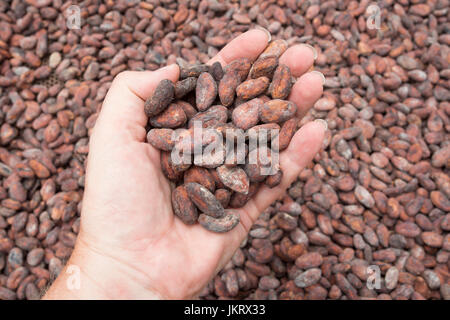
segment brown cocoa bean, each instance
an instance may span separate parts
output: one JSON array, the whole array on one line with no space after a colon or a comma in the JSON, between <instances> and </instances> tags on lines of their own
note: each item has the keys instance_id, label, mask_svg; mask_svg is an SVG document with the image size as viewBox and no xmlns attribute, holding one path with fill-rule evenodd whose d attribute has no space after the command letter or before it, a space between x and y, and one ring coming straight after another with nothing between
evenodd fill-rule
<instances>
[{"instance_id":1,"label":"brown cocoa bean","mask_svg":"<svg viewBox=\"0 0 450 320\"><path fill-rule=\"evenodd\" d=\"M183 97L187 94L192 91L196 88L197 78L193 77L189 77L185 79L177 82L174 87L174 92L175 98L179 99Z\"/></svg>"},{"instance_id":2,"label":"brown cocoa bean","mask_svg":"<svg viewBox=\"0 0 450 320\"><path fill-rule=\"evenodd\" d=\"M200 74L200 75L197 81L196 90L196 106L199 111L204 111L208 109L212 104L216 98L218 90L217 85L214 79L209 72L204 72Z\"/></svg>"},{"instance_id":3,"label":"brown cocoa bean","mask_svg":"<svg viewBox=\"0 0 450 320\"><path fill-rule=\"evenodd\" d=\"M271 143L272 150L276 150L281 151L285 149L289 146L289 144L297 129L298 119L296 118L292 118L283 123L280 130L279 131L278 138L273 140L272 141L272 145Z\"/></svg>"},{"instance_id":4,"label":"brown cocoa bean","mask_svg":"<svg viewBox=\"0 0 450 320\"><path fill-rule=\"evenodd\" d=\"M273 99L286 99L289 95L291 91L292 86L291 73L289 67L285 65L281 64L276 69L271 83L269 87L268 92Z\"/></svg>"},{"instance_id":5,"label":"brown cocoa bean","mask_svg":"<svg viewBox=\"0 0 450 320\"><path fill-rule=\"evenodd\" d=\"M264 103L260 110L260 118L262 122L267 123L280 123L288 120L294 117L295 113L296 113L297 109L296 105L292 102L283 100L275 99Z\"/></svg>"},{"instance_id":6,"label":"brown cocoa bean","mask_svg":"<svg viewBox=\"0 0 450 320\"><path fill-rule=\"evenodd\" d=\"M214 218L206 214L200 214L198 221L202 227L210 231L218 233L222 233L227 232L235 228L239 223L240 219L238 214L230 210L226 210L225 215L221 218Z\"/></svg>"},{"instance_id":7,"label":"brown cocoa bean","mask_svg":"<svg viewBox=\"0 0 450 320\"><path fill-rule=\"evenodd\" d=\"M185 187L188 195L191 200L199 210L205 214L214 218L221 218L225 213L224 209L220 203L210 191L203 186L195 182L191 182L186 184L185 183Z\"/></svg>"},{"instance_id":8,"label":"brown cocoa bean","mask_svg":"<svg viewBox=\"0 0 450 320\"><path fill-rule=\"evenodd\" d=\"M235 92L241 81L239 73L231 71L227 71L224 75L220 81L218 87L218 92L221 103L225 106L228 107L232 105L235 97Z\"/></svg>"},{"instance_id":9,"label":"brown cocoa bean","mask_svg":"<svg viewBox=\"0 0 450 320\"><path fill-rule=\"evenodd\" d=\"M276 68L277 68L278 64L278 58L274 56L268 56L260 58L259 58L255 61L250 70L250 78L255 79L261 77L266 77L271 79Z\"/></svg>"},{"instance_id":10,"label":"brown cocoa bean","mask_svg":"<svg viewBox=\"0 0 450 320\"><path fill-rule=\"evenodd\" d=\"M231 197L229 206L232 208L240 208L244 206L257 191L259 186L257 183L250 183L249 191L246 195L242 193L233 193Z\"/></svg>"},{"instance_id":11,"label":"brown cocoa bean","mask_svg":"<svg viewBox=\"0 0 450 320\"><path fill-rule=\"evenodd\" d=\"M281 39L277 39L270 42L269 44L259 57L259 58L263 58L271 56L278 58L287 50L288 46L288 44L286 40Z\"/></svg>"},{"instance_id":12,"label":"brown cocoa bean","mask_svg":"<svg viewBox=\"0 0 450 320\"><path fill-rule=\"evenodd\" d=\"M186 224L193 224L197 221L198 217L198 213L196 208L193 203L190 199L187 192L186 188L184 186L180 186L172 191L172 207L176 216L183 222Z\"/></svg>"},{"instance_id":13,"label":"brown cocoa bean","mask_svg":"<svg viewBox=\"0 0 450 320\"><path fill-rule=\"evenodd\" d=\"M247 58L240 58L235 60L234 60L225 67L224 71L225 75L228 73L236 73L240 76L240 81L244 81L247 77L251 67L252 67L251 61Z\"/></svg>"},{"instance_id":14,"label":"brown cocoa bean","mask_svg":"<svg viewBox=\"0 0 450 320\"><path fill-rule=\"evenodd\" d=\"M261 99L256 98L251 100L240 105L233 110L232 115L232 119L233 123L239 128L246 130L250 128L255 126L259 121L259 116L260 110L263 104Z\"/></svg>"},{"instance_id":15,"label":"brown cocoa bean","mask_svg":"<svg viewBox=\"0 0 450 320\"><path fill-rule=\"evenodd\" d=\"M238 167L230 167L223 165L216 169L216 170L221 181L225 186L236 192L244 194L248 194L250 182L245 172L242 168Z\"/></svg>"},{"instance_id":16,"label":"brown cocoa bean","mask_svg":"<svg viewBox=\"0 0 450 320\"><path fill-rule=\"evenodd\" d=\"M209 72L213 77L216 81L220 81L223 78L224 72L222 68L222 66L220 62L216 61L209 67Z\"/></svg>"},{"instance_id":17,"label":"brown cocoa bean","mask_svg":"<svg viewBox=\"0 0 450 320\"><path fill-rule=\"evenodd\" d=\"M175 181L179 180L182 176L183 175L183 171L173 167L173 166L170 162L171 153L169 152L161 152L161 156L160 160L161 164L161 168L164 175L170 180Z\"/></svg>"},{"instance_id":18,"label":"brown cocoa bean","mask_svg":"<svg viewBox=\"0 0 450 320\"><path fill-rule=\"evenodd\" d=\"M150 124L154 127L159 128L176 128L181 126L185 124L187 120L187 117L183 109L180 105L174 104L170 104L163 112L149 120Z\"/></svg>"},{"instance_id":19,"label":"brown cocoa bean","mask_svg":"<svg viewBox=\"0 0 450 320\"><path fill-rule=\"evenodd\" d=\"M174 85L172 81L166 79L160 81L160 82L153 93L152 96L147 99L144 106L144 110L148 118L149 117L153 117L159 114L166 109L166 107L170 104L174 97Z\"/></svg>"},{"instance_id":20,"label":"brown cocoa bean","mask_svg":"<svg viewBox=\"0 0 450 320\"><path fill-rule=\"evenodd\" d=\"M229 204L231 197L231 192L226 189L217 189L214 194L214 195L219 202L221 203L224 208L227 208Z\"/></svg>"},{"instance_id":21,"label":"brown cocoa bean","mask_svg":"<svg viewBox=\"0 0 450 320\"><path fill-rule=\"evenodd\" d=\"M206 111L198 113L193 117L189 121L188 127L192 127L196 121L200 122L204 128L208 127L212 127L214 125L226 123L228 116L228 112L226 107L220 105L216 105L211 107Z\"/></svg>"},{"instance_id":22,"label":"brown cocoa bean","mask_svg":"<svg viewBox=\"0 0 450 320\"><path fill-rule=\"evenodd\" d=\"M200 184L209 190L209 191L214 192L216 188L214 178L208 169L203 168L195 166L194 166L185 172L184 177L184 183L186 184L190 182L194 182Z\"/></svg>"},{"instance_id":23,"label":"brown cocoa bean","mask_svg":"<svg viewBox=\"0 0 450 320\"><path fill-rule=\"evenodd\" d=\"M174 130L170 129L166 129L162 128L164 129L152 129L148 132L147 137L147 141L154 147L160 150L167 151L171 151L175 145L175 141L173 140L174 134Z\"/></svg>"},{"instance_id":24,"label":"brown cocoa bean","mask_svg":"<svg viewBox=\"0 0 450 320\"><path fill-rule=\"evenodd\" d=\"M239 98L246 100L252 99L262 94L266 91L269 86L270 80L266 77L260 77L256 79L250 79L239 84L236 89L236 93Z\"/></svg>"},{"instance_id":25,"label":"brown cocoa bean","mask_svg":"<svg viewBox=\"0 0 450 320\"><path fill-rule=\"evenodd\" d=\"M201 65L196 65L190 66L186 68L180 67L180 79L184 79L190 77L194 77L198 78L201 74L202 73L206 72L209 70L209 66L208 65L200 64Z\"/></svg>"}]
</instances>

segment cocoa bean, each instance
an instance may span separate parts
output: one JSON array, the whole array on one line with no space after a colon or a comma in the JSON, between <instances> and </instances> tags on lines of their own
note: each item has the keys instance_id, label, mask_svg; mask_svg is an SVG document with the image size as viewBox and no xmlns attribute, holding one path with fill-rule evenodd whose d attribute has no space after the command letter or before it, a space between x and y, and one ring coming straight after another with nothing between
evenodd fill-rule
<instances>
[{"instance_id":1,"label":"cocoa bean","mask_svg":"<svg viewBox=\"0 0 450 320\"><path fill-rule=\"evenodd\" d=\"M221 218L225 214L224 209L220 203L208 189L197 183L193 182L188 182L185 186L188 195L191 200L199 210L205 214L215 218Z\"/></svg>"},{"instance_id":2,"label":"cocoa bean","mask_svg":"<svg viewBox=\"0 0 450 320\"><path fill-rule=\"evenodd\" d=\"M282 100L277 99L273 100L264 103L260 110L260 118L262 122L267 123L273 123L271 122L280 123L286 121L292 118L295 114L297 110L296 106L293 102Z\"/></svg>"},{"instance_id":3,"label":"cocoa bean","mask_svg":"<svg viewBox=\"0 0 450 320\"><path fill-rule=\"evenodd\" d=\"M252 66L250 70L250 77L253 79L260 78L258 77L263 77L272 78L274 72L278 65L278 58L274 56L268 56L257 59L255 62Z\"/></svg>"},{"instance_id":4,"label":"cocoa bean","mask_svg":"<svg viewBox=\"0 0 450 320\"><path fill-rule=\"evenodd\" d=\"M166 109L166 108L171 102L174 97L174 85L172 81L166 79L160 81L154 92L152 96L147 99L145 103L144 108L147 117L153 117L159 114Z\"/></svg>"},{"instance_id":5,"label":"cocoa bean","mask_svg":"<svg viewBox=\"0 0 450 320\"><path fill-rule=\"evenodd\" d=\"M248 177L243 169L239 167L233 167L231 168L224 165L217 168L216 170L221 181L225 186L236 192L244 194L248 194L250 182Z\"/></svg>"},{"instance_id":6,"label":"cocoa bean","mask_svg":"<svg viewBox=\"0 0 450 320\"><path fill-rule=\"evenodd\" d=\"M232 119L233 123L239 128L246 130L251 128L255 126L259 121L259 116L260 110L263 104L261 99L256 98L240 105L233 110L232 115Z\"/></svg>"},{"instance_id":7,"label":"cocoa bean","mask_svg":"<svg viewBox=\"0 0 450 320\"><path fill-rule=\"evenodd\" d=\"M212 216L205 214L200 214L198 221L202 227L210 231L218 233L222 233L227 232L231 230L237 226L240 220L239 216L234 212L229 211L231 210L225 210L224 216L220 218L213 218Z\"/></svg>"},{"instance_id":8,"label":"cocoa bean","mask_svg":"<svg viewBox=\"0 0 450 320\"><path fill-rule=\"evenodd\" d=\"M173 139L174 135L174 131L171 129L152 129L148 132L147 136L147 140L151 145L160 150L167 151L171 151L175 145L175 141Z\"/></svg>"},{"instance_id":9,"label":"cocoa bean","mask_svg":"<svg viewBox=\"0 0 450 320\"><path fill-rule=\"evenodd\" d=\"M193 77L189 77L185 79L177 82L174 87L174 92L175 98L179 99L183 97L190 92L196 88L197 78Z\"/></svg>"},{"instance_id":10,"label":"cocoa bean","mask_svg":"<svg viewBox=\"0 0 450 320\"><path fill-rule=\"evenodd\" d=\"M209 68L208 66L203 64L198 64L200 65L196 65L190 66L186 68L180 67L180 78L183 79L190 77L194 77L198 78L201 74L202 73L206 72L210 69Z\"/></svg>"},{"instance_id":11,"label":"cocoa bean","mask_svg":"<svg viewBox=\"0 0 450 320\"><path fill-rule=\"evenodd\" d=\"M172 205L174 213L186 224L193 224L197 221L198 217L197 209L191 201L187 191L184 186L178 186L172 193Z\"/></svg>"},{"instance_id":12,"label":"cocoa bean","mask_svg":"<svg viewBox=\"0 0 450 320\"><path fill-rule=\"evenodd\" d=\"M234 71L227 71L219 82L218 91L219 97L222 104L227 107L233 104L236 88L240 85L241 79L239 73Z\"/></svg>"},{"instance_id":13,"label":"cocoa bean","mask_svg":"<svg viewBox=\"0 0 450 320\"><path fill-rule=\"evenodd\" d=\"M216 98L218 89L215 81L211 74L206 72L202 72L197 80L196 91L196 105L198 110L203 111L207 110L212 104Z\"/></svg>"},{"instance_id":14,"label":"cocoa bean","mask_svg":"<svg viewBox=\"0 0 450 320\"><path fill-rule=\"evenodd\" d=\"M170 104L164 111L155 117L149 119L149 121L152 126L158 128L176 128L181 126L185 124L187 120L187 117L183 109L180 105L174 104Z\"/></svg>"},{"instance_id":15,"label":"cocoa bean","mask_svg":"<svg viewBox=\"0 0 450 320\"><path fill-rule=\"evenodd\" d=\"M260 77L256 79L250 79L241 83L241 84L237 86L236 91L237 96L242 99L247 100L252 99L264 93L267 89L269 85L270 81L267 77Z\"/></svg>"},{"instance_id":16,"label":"cocoa bean","mask_svg":"<svg viewBox=\"0 0 450 320\"><path fill-rule=\"evenodd\" d=\"M281 64L276 69L271 83L269 87L268 92L273 99L286 99L291 91L292 84L291 79L291 73L289 67L285 65Z\"/></svg>"},{"instance_id":17,"label":"cocoa bean","mask_svg":"<svg viewBox=\"0 0 450 320\"><path fill-rule=\"evenodd\" d=\"M240 81L242 81L247 78L249 72L251 67L252 67L251 61L247 58L241 58L234 60L226 66L224 70L225 74L230 73L236 73L240 76Z\"/></svg>"}]
</instances>

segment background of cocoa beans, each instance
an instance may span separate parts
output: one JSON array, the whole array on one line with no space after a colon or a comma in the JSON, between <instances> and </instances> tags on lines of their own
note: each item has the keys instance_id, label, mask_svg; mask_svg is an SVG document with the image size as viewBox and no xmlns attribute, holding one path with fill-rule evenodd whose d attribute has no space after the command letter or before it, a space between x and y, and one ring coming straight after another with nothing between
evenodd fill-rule
<instances>
[{"instance_id":1,"label":"background of cocoa beans","mask_svg":"<svg viewBox=\"0 0 450 320\"><path fill-rule=\"evenodd\" d=\"M380 10L380 29L368 29L366 21L372 17L366 10L371 1L266 0L226 1L121 0L117 1L1 0L0 8L0 299L36 299L61 270L71 253L78 231L89 137L103 99L114 77L123 70L153 70L170 63L204 63L235 36L258 25L267 28L275 39L286 39L290 45L307 42L319 52L314 67L326 76L325 93L300 123L317 118L326 119L329 128L323 150L282 197L263 213L234 257L203 291L202 298L315 299L450 299L449 263L450 243L450 138L449 0L375 1ZM81 8L81 30L69 30L66 24L67 8L74 3ZM366 286L368 266L379 266L382 276L381 289L371 290Z\"/></svg>"}]
</instances>

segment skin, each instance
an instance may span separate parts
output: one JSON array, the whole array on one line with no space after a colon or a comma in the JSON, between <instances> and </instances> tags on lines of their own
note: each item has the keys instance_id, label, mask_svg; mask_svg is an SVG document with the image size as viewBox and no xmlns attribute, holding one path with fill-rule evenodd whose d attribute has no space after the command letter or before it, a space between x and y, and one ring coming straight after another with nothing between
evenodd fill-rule
<instances>
[{"instance_id":1,"label":"skin","mask_svg":"<svg viewBox=\"0 0 450 320\"><path fill-rule=\"evenodd\" d=\"M66 266L45 295L43 299L178 299L195 298L205 286L230 259L261 212L284 193L287 188L320 149L326 128L320 121L309 122L296 133L287 149L280 154L280 165L284 172L282 183L273 190L263 186L244 208L238 210L242 221L236 228L225 234L215 234L204 229L199 225L187 226L174 216L171 206L169 183L161 171L158 151L145 141L147 118L144 112L144 103L161 79L178 80L179 70L175 64L152 72L123 72L115 78L105 99L90 140L88 162L80 231L73 253ZM299 78L289 98L298 105L299 116L304 114L322 94L323 77L318 72L308 72L314 62L314 53L309 47L296 45L288 49L279 60L291 68L293 76ZM219 61L224 66L236 58L247 57L253 60L263 51L269 40L266 32L259 30L251 30L234 39L208 63ZM80 286L74 288L67 283L73 283L74 276L78 277Z\"/></svg>"}]
</instances>

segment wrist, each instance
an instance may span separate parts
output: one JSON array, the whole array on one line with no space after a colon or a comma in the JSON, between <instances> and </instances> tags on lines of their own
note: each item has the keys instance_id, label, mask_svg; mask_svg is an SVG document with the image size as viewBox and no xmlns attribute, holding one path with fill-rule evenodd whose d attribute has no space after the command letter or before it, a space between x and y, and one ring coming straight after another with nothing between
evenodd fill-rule
<instances>
[{"instance_id":1,"label":"wrist","mask_svg":"<svg viewBox=\"0 0 450 320\"><path fill-rule=\"evenodd\" d=\"M136 273L112 258L101 254L92 249L79 238L75 247L71 257L62 271L45 295L43 299L68 300L82 299L83 300L130 299L160 299L161 297L150 289L144 288L141 284L146 283L145 279L141 279Z\"/></svg>"}]
</instances>

